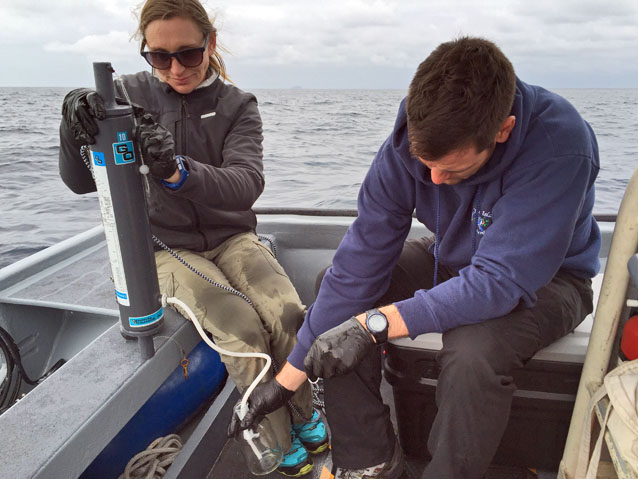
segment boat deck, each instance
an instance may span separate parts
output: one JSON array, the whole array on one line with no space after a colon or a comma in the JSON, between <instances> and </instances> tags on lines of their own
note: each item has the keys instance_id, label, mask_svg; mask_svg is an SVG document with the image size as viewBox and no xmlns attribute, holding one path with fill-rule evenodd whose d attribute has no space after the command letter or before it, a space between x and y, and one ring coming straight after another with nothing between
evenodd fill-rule
<instances>
[{"instance_id":1,"label":"boat deck","mask_svg":"<svg viewBox=\"0 0 638 479\"><path fill-rule=\"evenodd\" d=\"M8 325L15 337L20 337L20 348L27 371L36 376L47 370L55 357L74 357L62 369L38 387L44 394L29 394L0 417L0 427L13 436L8 447L0 448L0 478L19 478L26 463L34 473L28 477L41 478L59 477L55 471L65 471L64 477L78 477L91 461L179 363L174 346L165 338L156 338L156 358L140 365L136 344L124 341L119 335L117 306L114 297L107 254L101 226L36 254L0 271L0 325ZM301 216L275 215L260 218L260 233L271 237L279 260L291 278L306 305L314 300L314 284L317 273L329 263L352 217L309 218ZM184 449L165 477L252 478L235 446L226 440L225 430L228 423L228 410L239 396L231 383L198 419L183 431ZM200 339L187 321L172 311L167 311L165 332L179 341L187 354ZM525 469L493 466L486 477L490 479L529 477ZM583 357L592 320L583 324L571 339L579 339L573 358ZM42 348L33 346L55 324L60 330L52 336L50 358L42 358ZM418 478L425 465L425 461L409 458L404 478ZM331 461L327 452L314 457L316 466L308 479L318 479L323 464ZM57 421L54 408L74 413L67 424ZM382 393L394 412L393 395L390 385L384 381ZM608 251L613 223L604 225L604 251ZM84 401L73 389L81 388L87 396L101 394L102 400ZM208 474L185 473L195 464ZM545 479L556 478L556 472L542 472L537 476ZM423 227L415 223L413 236L424 235ZM32 331L23 330L31 320L35 326ZM121 362L106 369L100 364L117 362ZM278 473L272 473L265 478L282 478ZM436 342L436 336L427 336L426 340Z\"/></svg>"},{"instance_id":2,"label":"boat deck","mask_svg":"<svg viewBox=\"0 0 638 479\"><path fill-rule=\"evenodd\" d=\"M232 443L228 443L222 452L215 466L210 472L206 479L232 478L237 479L247 479L256 477L247 472L242 474L243 464L242 454ZM534 477L543 478L556 478L556 473L548 473L542 472L536 476L532 475L528 470L503 466L492 466L484 479L530 479ZM404 472L400 479L420 479L427 462L412 458L406 458ZM325 467L329 469L331 464L329 451L313 456L314 467L312 471L304 477L308 479L321 479L321 470ZM266 479L284 479L282 475L275 471L262 477Z\"/></svg>"},{"instance_id":3,"label":"boat deck","mask_svg":"<svg viewBox=\"0 0 638 479\"><path fill-rule=\"evenodd\" d=\"M211 469L205 479L219 479L223 478L244 479L250 479L255 477L246 469L241 451L233 441L227 441L212 469ZM498 465L492 465L483 479L529 479L533 478L544 479L556 479L557 471L538 471L534 474L526 468ZM420 479L423 471L427 465L427 460L406 456L404 472L400 479ZM332 464L329 450L313 456L314 468L308 475L303 476L307 479L321 479L321 471L325 467L329 470ZM391 411L394 412L391 387L387 382L383 380L382 387L382 395L391 407ZM276 471L262 477L266 479L280 479L284 477ZM396 421L393 413L393 419L396 427Z\"/></svg>"}]
</instances>

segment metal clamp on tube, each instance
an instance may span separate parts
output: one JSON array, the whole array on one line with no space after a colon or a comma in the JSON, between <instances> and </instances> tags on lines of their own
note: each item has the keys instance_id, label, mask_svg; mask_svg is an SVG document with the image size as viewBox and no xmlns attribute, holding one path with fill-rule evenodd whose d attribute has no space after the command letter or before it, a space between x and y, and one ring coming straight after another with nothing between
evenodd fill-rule
<instances>
[{"instance_id":1,"label":"metal clamp on tube","mask_svg":"<svg viewBox=\"0 0 638 479\"><path fill-rule=\"evenodd\" d=\"M146 360L154 355L152 335L157 333L163 323L163 312L143 185L133 141L133 112L130 106L116 104L112 76L114 71L109 62L93 63L97 94L104 100L106 114L105 119L99 122L99 132L95 137L96 143L90 147L91 167L95 178L114 284L116 297L119 307L122 333L126 336L136 337L140 345L142 359Z\"/></svg>"}]
</instances>

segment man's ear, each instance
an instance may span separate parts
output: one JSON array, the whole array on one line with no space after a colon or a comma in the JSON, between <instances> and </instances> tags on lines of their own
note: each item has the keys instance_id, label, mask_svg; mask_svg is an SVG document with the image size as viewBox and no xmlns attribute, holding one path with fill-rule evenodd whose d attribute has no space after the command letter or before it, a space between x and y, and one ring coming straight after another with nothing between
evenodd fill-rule
<instances>
[{"instance_id":1,"label":"man's ear","mask_svg":"<svg viewBox=\"0 0 638 479\"><path fill-rule=\"evenodd\" d=\"M511 132L515 125L516 119L514 115L507 117L505 121L501 127L495 139L496 143L503 143L507 141Z\"/></svg>"}]
</instances>

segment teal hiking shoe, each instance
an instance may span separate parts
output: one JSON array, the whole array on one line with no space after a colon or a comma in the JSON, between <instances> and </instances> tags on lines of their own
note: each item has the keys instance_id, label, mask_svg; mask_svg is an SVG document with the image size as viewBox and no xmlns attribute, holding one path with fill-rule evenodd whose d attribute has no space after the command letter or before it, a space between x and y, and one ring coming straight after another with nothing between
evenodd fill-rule
<instances>
[{"instance_id":1,"label":"teal hiking shoe","mask_svg":"<svg viewBox=\"0 0 638 479\"><path fill-rule=\"evenodd\" d=\"M308 452L312 454L317 454L326 450L329 446L329 439L326 427L319 413L316 409L313 409L313 414L310 420L306 423L294 424L292 426L294 433L299 439Z\"/></svg>"},{"instance_id":2,"label":"teal hiking shoe","mask_svg":"<svg viewBox=\"0 0 638 479\"><path fill-rule=\"evenodd\" d=\"M313 462L306 449L298 437L291 430L292 436L292 443L290 448L284 455L281 464L277 467L277 471L282 474L289 477L300 477L312 471L313 467Z\"/></svg>"}]
</instances>

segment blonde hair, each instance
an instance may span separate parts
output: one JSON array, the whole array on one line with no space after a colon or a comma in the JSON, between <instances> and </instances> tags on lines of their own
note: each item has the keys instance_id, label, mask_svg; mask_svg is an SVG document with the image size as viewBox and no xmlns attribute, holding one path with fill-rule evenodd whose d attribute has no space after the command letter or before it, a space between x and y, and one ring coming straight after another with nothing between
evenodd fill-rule
<instances>
[{"instance_id":1,"label":"blonde hair","mask_svg":"<svg viewBox=\"0 0 638 479\"><path fill-rule=\"evenodd\" d=\"M210 18L203 6L198 0L147 0L139 9L139 23L136 36L141 38L141 51L146 45L146 40L144 32L150 23L156 20L167 20L175 17L179 17L191 19L202 32L204 36L208 35L210 42L216 42L217 34L217 30L214 25L214 17ZM210 63L209 67L216 71L223 80L231 82L226 70L225 64L218 50L226 50L217 43L214 52L209 59Z\"/></svg>"}]
</instances>

